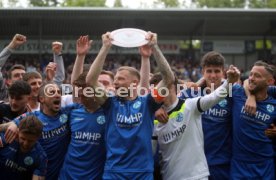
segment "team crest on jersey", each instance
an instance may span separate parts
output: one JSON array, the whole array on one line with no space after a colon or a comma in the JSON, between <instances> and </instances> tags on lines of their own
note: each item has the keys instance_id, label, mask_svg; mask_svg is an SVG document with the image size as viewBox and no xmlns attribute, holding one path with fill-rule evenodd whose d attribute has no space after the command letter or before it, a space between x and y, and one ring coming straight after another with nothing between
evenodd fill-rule
<instances>
[{"instance_id":1,"label":"team crest on jersey","mask_svg":"<svg viewBox=\"0 0 276 180\"><path fill-rule=\"evenodd\" d=\"M33 164L33 158L29 156L28 156L24 159L24 163L29 166Z\"/></svg>"},{"instance_id":2,"label":"team crest on jersey","mask_svg":"<svg viewBox=\"0 0 276 180\"><path fill-rule=\"evenodd\" d=\"M228 100L224 99L222 100L218 103L220 107L224 108L225 107L227 106L227 101Z\"/></svg>"},{"instance_id":3,"label":"team crest on jersey","mask_svg":"<svg viewBox=\"0 0 276 180\"><path fill-rule=\"evenodd\" d=\"M105 123L105 116L99 116L97 119L97 123L101 125Z\"/></svg>"},{"instance_id":4,"label":"team crest on jersey","mask_svg":"<svg viewBox=\"0 0 276 180\"><path fill-rule=\"evenodd\" d=\"M183 113L178 113L177 118L176 116L176 121L179 122L183 121L184 117Z\"/></svg>"},{"instance_id":5,"label":"team crest on jersey","mask_svg":"<svg viewBox=\"0 0 276 180\"><path fill-rule=\"evenodd\" d=\"M62 114L59 119L60 122L62 123L66 123L68 119L68 116L66 114Z\"/></svg>"},{"instance_id":6,"label":"team crest on jersey","mask_svg":"<svg viewBox=\"0 0 276 180\"><path fill-rule=\"evenodd\" d=\"M137 109L141 107L141 103L142 102L138 101L134 103L133 106L134 109Z\"/></svg>"},{"instance_id":7,"label":"team crest on jersey","mask_svg":"<svg viewBox=\"0 0 276 180\"><path fill-rule=\"evenodd\" d=\"M274 106L270 104L269 103L266 107L268 112L272 113L274 110Z\"/></svg>"}]
</instances>

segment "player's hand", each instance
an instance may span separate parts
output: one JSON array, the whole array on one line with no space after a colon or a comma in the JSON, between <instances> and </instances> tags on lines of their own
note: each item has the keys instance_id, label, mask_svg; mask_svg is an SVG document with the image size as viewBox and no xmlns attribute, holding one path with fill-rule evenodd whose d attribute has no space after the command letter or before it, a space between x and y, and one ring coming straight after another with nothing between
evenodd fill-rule
<instances>
[{"instance_id":1,"label":"player's hand","mask_svg":"<svg viewBox=\"0 0 276 180\"><path fill-rule=\"evenodd\" d=\"M7 129L5 133L5 139L7 143L12 143L18 135L18 128L16 124L12 122Z\"/></svg>"},{"instance_id":2,"label":"player's hand","mask_svg":"<svg viewBox=\"0 0 276 180\"><path fill-rule=\"evenodd\" d=\"M76 52L77 50L77 55L81 56L85 56L88 52L90 48L93 41L94 40L89 40L89 39L88 35L84 36L80 36L80 37L77 41Z\"/></svg>"},{"instance_id":3,"label":"player's hand","mask_svg":"<svg viewBox=\"0 0 276 180\"><path fill-rule=\"evenodd\" d=\"M27 40L26 36L19 34L15 34L12 40L8 46L8 48L13 49L14 49L20 46L26 42Z\"/></svg>"},{"instance_id":4,"label":"player's hand","mask_svg":"<svg viewBox=\"0 0 276 180\"><path fill-rule=\"evenodd\" d=\"M62 42L54 41L56 42L52 42L52 51L55 52L53 53L57 55L61 54L62 49L63 45L63 43Z\"/></svg>"},{"instance_id":5,"label":"player's hand","mask_svg":"<svg viewBox=\"0 0 276 180\"><path fill-rule=\"evenodd\" d=\"M163 108L159 108L155 113L155 120L156 118L159 122L163 123L167 123L169 119L169 117L167 113Z\"/></svg>"},{"instance_id":6,"label":"player's hand","mask_svg":"<svg viewBox=\"0 0 276 180\"><path fill-rule=\"evenodd\" d=\"M232 65L231 64L227 72L227 78L229 83L234 83L238 81L240 77L240 72L237 67L236 67Z\"/></svg>"},{"instance_id":7,"label":"player's hand","mask_svg":"<svg viewBox=\"0 0 276 180\"><path fill-rule=\"evenodd\" d=\"M149 31L146 36L147 37L145 37L147 41L148 39L148 45L151 47L155 45L157 45L157 34L155 33L151 33L153 32Z\"/></svg>"},{"instance_id":8,"label":"player's hand","mask_svg":"<svg viewBox=\"0 0 276 180\"><path fill-rule=\"evenodd\" d=\"M271 127L265 130L266 137L267 136L271 138L275 138L276 136L276 126L273 124L271 124Z\"/></svg>"},{"instance_id":9,"label":"player's hand","mask_svg":"<svg viewBox=\"0 0 276 180\"><path fill-rule=\"evenodd\" d=\"M141 56L147 58L149 58L151 56L152 52L152 48L150 46L146 45L139 47L139 51Z\"/></svg>"},{"instance_id":10,"label":"player's hand","mask_svg":"<svg viewBox=\"0 0 276 180\"><path fill-rule=\"evenodd\" d=\"M112 33L108 32L102 35L102 42L104 47L110 48L112 45L112 43L111 43L113 39L112 40L111 34Z\"/></svg>"},{"instance_id":11,"label":"player's hand","mask_svg":"<svg viewBox=\"0 0 276 180\"><path fill-rule=\"evenodd\" d=\"M245 112L246 112L251 115L255 115L256 113L257 106L255 96L251 95L249 97L248 95L245 105Z\"/></svg>"}]
</instances>

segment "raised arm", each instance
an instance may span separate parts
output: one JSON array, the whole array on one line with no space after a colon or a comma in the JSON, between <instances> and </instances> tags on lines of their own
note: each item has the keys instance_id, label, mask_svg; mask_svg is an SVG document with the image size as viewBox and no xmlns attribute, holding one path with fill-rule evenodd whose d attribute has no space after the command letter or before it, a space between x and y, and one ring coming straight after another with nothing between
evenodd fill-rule
<instances>
[{"instance_id":1,"label":"raised arm","mask_svg":"<svg viewBox=\"0 0 276 180\"><path fill-rule=\"evenodd\" d=\"M26 36L19 34L15 34L13 38L7 47L6 47L1 51L0 56L0 67L1 68L3 67L6 62L6 61L13 51L17 48L23 44L27 41ZM2 70L0 69L0 71Z\"/></svg>"},{"instance_id":2,"label":"raised arm","mask_svg":"<svg viewBox=\"0 0 276 180\"><path fill-rule=\"evenodd\" d=\"M54 60L54 63L56 63L56 71L53 81L60 86L63 82L65 78L65 72L64 63L62 55L62 48L63 44L60 42L53 42L52 44L52 48Z\"/></svg>"},{"instance_id":3,"label":"raised arm","mask_svg":"<svg viewBox=\"0 0 276 180\"><path fill-rule=\"evenodd\" d=\"M175 78L174 79L174 75L166 59L160 49L157 43L157 35L156 33L148 32L146 38L149 42L148 45L152 47L153 51L153 54L157 63L158 68L162 76L162 80L160 84L157 86L162 87L167 87L174 82Z\"/></svg>"},{"instance_id":4,"label":"raised arm","mask_svg":"<svg viewBox=\"0 0 276 180\"><path fill-rule=\"evenodd\" d=\"M45 81L45 82L49 82L53 81L54 78L56 74L57 64L53 62L48 62L50 63L46 66L45 71L46 76Z\"/></svg>"},{"instance_id":5,"label":"raised arm","mask_svg":"<svg viewBox=\"0 0 276 180\"><path fill-rule=\"evenodd\" d=\"M102 46L97 56L91 66L87 75L86 80L87 85L92 86L97 86L98 78L103 68L104 63L107 55L112 45L111 42L112 39L111 38L110 32L106 32L108 33L102 35Z\"/></svg>"},{"instance_id":6,"label":"raised arm","mask_svg":"<svg viewBox=\"0 0 276 180\"><path fill-rule=\"evenodd\" d=\"M110 32L106 32L108 33L102 35L102 46L97 56L91 66L87 75L86 80L87 85L92 87L95 88L100 87L100 85L98 82L98 78L103 68L104 62L109 51L112 45L111 42L112 39L110 35ZM105 95L104 96L98 97L97 98L99 104L102 105L105 101L107 98Z\"/></svg>"},{"instance_id":7,"label":"raised arm","mask_svg":"<svg viewBox=\"0 0 276 180\"><path fill-rule=\"evenodd\" d=\"M229 69L227 72L227 80L219 87L214 91L211 93L200 98L199 101L198 110L202 112L203 112L214 106L216 104L220 102L221 100L226 98L230 90L230 88L232 88L233 87L228 85L232 84L231 85L239 80L240 75L240 71L235 67L232 64L229 68Z\"/></svg>"},{"instance_id":8,"label":"raised arm","mask_svg":"<svg viewBox=\"0 0 276 180\"><path fill-rule=\"evenodd\" d=\"M77 54L73 68L71 79L71 85L76 80L83 71L83 66L86 55L88 52L91 46L92 42L93 41L88 39L90 38L86 35L87 36L80 36L78 40L77 39L76 48L76 52Z\"/></svg>"},{"instance_id":9,"label":"raised arm","mask_svg":"<svg viewBox=\"0 0 276 180\"><path fill-rule=\"evenodd\" d=\"M146 88L148 91L149 87L150 70L150 57L152 53L152 48L150 46L146 45L139 47L139 51L141 56L141 67L140 72L141 78L139 86L140 87ZM142 92L145 93L147 92Z\"/></svg>"}]
</instances>

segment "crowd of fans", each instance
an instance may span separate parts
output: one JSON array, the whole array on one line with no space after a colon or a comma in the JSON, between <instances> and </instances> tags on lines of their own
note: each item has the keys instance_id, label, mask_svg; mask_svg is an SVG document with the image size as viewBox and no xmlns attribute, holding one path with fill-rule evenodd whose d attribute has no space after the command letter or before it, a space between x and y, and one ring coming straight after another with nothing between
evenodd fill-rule
<instances>
[{"instance_id":1,"label":"crowd of fans","mask_svg":"<svg viewBox=\"0 0 276 180\"><path fill-rule=\"evenodd\" d=\"M0 52L0 67L3 72L0 76L0 144L0 179L38 179L42 180L47 179L153 179L157 180L198 179L265 179L269 180L274 179L276 157L275 152L276 123L275 68L266 62L256 61L250 71L249 77L241 86L240 70L232 64L226 68L225 59L219 52L213 51L207 52L202 58L199 65L199 58L186 58L179 55L164 55L158 44L156 33L148 32L145 38L149 43L139 48L139 55L109 54L113 43L112 35L108 32L102 35L102 46L97 55L88 54L92 41L88 36L80 36L76 43L76 54L62 54L62 42L52 42L52 54L34 55L13 54L15 50L28 41L25 35L16 34L8 46ZM61 83L72 84L72 94L63 95ZM189 88L178 89L179 85L184 85Z\"/></svg>"},{"instance_id":2,"label":"crowd of fans","mask_svg":"<svg viewBox=\"0 0 276 180\"><path fill-rule=\"evenodd\" d=\"M27 72L36 71L44 75L45 68L49 62L51 62L53 58L52 54L44 54L40 56L32 54L27 55L17 54L13 54L6 63L2 70L3 76L7 78L7 73L11 66L15 64L21 64L25 66ZM179 80L180 79L187 81L191 81L195 82L202 77L200 65L198 60L190 60L185 58L172 56L166 55L167 59ZM139 55L109 55L104 66L104 69L115 73L116 69L121 66L130 66L140 70L140 59ZM65 69L65 78L64 83L69 85L74 62L76 57L76 54L63 54L62 56L64 61ZM91 64L95 58L96 55L89 54L86 58L86 63ZM151 61L151 72L156 74L157 70L156 68L157 66L154 61Z\"/></svg>"}]
</instances>

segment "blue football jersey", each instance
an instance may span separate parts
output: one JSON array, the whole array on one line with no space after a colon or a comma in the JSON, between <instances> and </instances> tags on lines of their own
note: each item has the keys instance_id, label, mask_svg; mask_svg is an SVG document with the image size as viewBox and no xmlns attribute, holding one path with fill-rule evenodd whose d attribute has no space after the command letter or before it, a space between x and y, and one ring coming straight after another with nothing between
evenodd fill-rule
<instances>
[{"instance_id":1,"label":"blue football jersey","mask_svg":"<svg viewBox=\"0 0 276 180\"><path fill-rule=\"evenodd\" d=\"M73 110L70 115L69 124L71 132L71 139L65 159L60 174L59 179L63 180L72 179L100 179L102 178L106 154L105 151L104 136L106 123L106 119L104 114L103 109L99 109L93 113L87 112L85 108L81 106L81 108Z\"/></svg>"},{"instance_id":2,"label":"blue football jersey","mask_svg":"<svg viewBox=\"0 0 276 180\"><path fill-rule=\"evenodd\" d=\"M255 115L250 115L244 111L244 106L247 98L245 94L244 90L241 86L235 85L237 86L233 86L233 158L240 161L249 162L259 162L269 160L273 157L273 149L271 140L265 135L265 130L275 121L276 115L275 104L276 106L276 100L269 95L265 100L261 101L257 101L257 111Z\"/></svg>"},{"instance_id":3,"label":"blue football jersey","mask_svg":"<svg viewBox=\"0 0 276 180\"><path fill-rule=\"evenodd\" d=\"M3 180L8 179L6 180L17 179L32 179L32 175L42 176L46 177L47 159L46 154L38 142L34 145L33 149L30 152L24 153L20 151L20 147L18 141L15 141L8 145L5 141L4 135L2 132L0 135L0 140L2 143L0 144L4 145L0 147L0 167L1 171L0 175L0 179Z\"/></svg>"},{"instance_id":4,"label":"blue football jersey","mask_svg":"<svg viewBox=\"0 0 276 180\"><path fill-rule=\"evenodd\" d=\"M57 115L53 117L45 114L41 111L37 111L24 114L20 116L14 120L16 124L19 124L20 120L26 116L30 115L34 115L42 122L43 126L42 136L39 140L39 142L45 151L47 155L48 159L48 165L46 179L57 179L64 160L65 154L66 154L68 145L70 141L70 137L68 121L69 115L72 109L79 108L80 105L74 104L67 107L61 109Z\"/></svg>"},{"instance_id":5,"label":"blue football jersey","mask_svg":"<svg viewBox=\"0 0 276 180\"><path fill-rule=\"evenodd\" d=\"M231 98L227 97L214 106L208 110L202 113L202 122L204 137L204 149L209 167L210 165L229 164L231 159L232 143L232 115L231 117L232 111L232 103ZM196 97L205 95L204 88L202 88L197 91L193 91L192 89L182 90L180 96L183 99Z\"/></svg>"},{"instance_id":6,"label":"blue football jersey","mask_svg":"<svg viewBox=\"0 0 276 180\"><path fill-rule=\"evenodd\" d=\"M154 113L161 105L155 102L151 95L146 95L148 96L138 97L134 100L130 101L119 100L121 99L117 97L112 97L107 100L103 107L107 112L106 146L107 150L107 158L105 166L105 171L110 173L115 172L127 173L132 172L153 172L153 158L152 153L151 138L153 131L153 127Z\"/></svg>"},{"instance_id":7,"label":"blue football jersey","mask_svg":"<svg viewBox=\"0 0 276 180\"><path fill-rule=\"evenodd\" d=\"M269 86L268 90L268 94L274 98L276 98L276 86Z\"/></svg>"}]
</instances>

